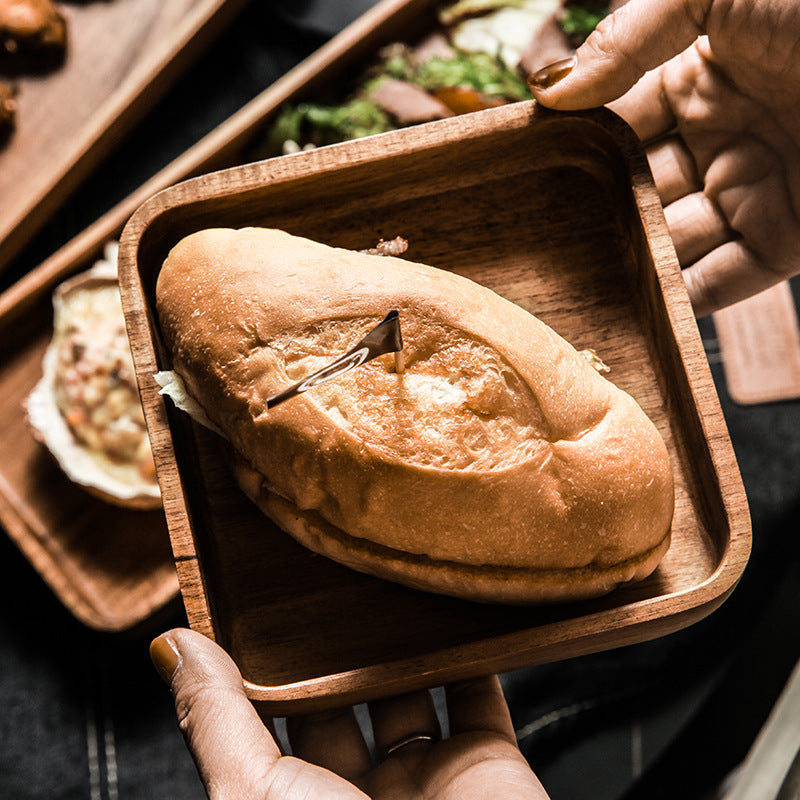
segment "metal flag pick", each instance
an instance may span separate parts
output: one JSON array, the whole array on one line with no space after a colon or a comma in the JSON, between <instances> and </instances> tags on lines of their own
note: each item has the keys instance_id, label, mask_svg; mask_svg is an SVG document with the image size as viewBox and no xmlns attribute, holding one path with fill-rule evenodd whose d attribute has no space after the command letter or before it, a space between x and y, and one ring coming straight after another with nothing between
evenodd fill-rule
<instances>
[{"instance_id":1,"label":"metal flag pick","mask_svg":"<svg viewBox=\"0 0 800 800\"><path fill-rule=\"evenodd\" d=\"M403 372L403 362L402 353L403 345L398 310L391 310L379 324L372 329L350 350L328 365L314 372L292 386L267 399L267 410L297 395L336 377L377 357L391 352L395 352L395 368L398 373Z\"/></svg>"}]
</instances>

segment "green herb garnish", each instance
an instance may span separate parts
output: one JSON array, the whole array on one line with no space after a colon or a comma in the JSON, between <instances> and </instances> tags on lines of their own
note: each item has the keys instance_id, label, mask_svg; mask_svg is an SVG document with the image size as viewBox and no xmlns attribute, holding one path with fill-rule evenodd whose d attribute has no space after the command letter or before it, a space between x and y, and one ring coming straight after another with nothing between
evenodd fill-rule
<instances>
[{"instance_id":1,"label":"green herb garnish","mask_svg":"<svg viewBox=\"0 0 800 800\"><path fill-rule=\"evenodd\" d=\"M526 83L521 76L507 67L499 57L485 53L471 53L457 50L452 58L434 57L421 64L411 81L428 91L450 87L464 87L476 90L490 97L495 97L510 101L527 99L531 96Z\"/></svg>"},{"instance_id":2,"label":"green herb garnish","mask_svg":"<svg viewBox=\"0 0 800 800\"><path fill-rule=\"evenodd\" d=\"M559 25L575 47L583 43L604 17L609 14L608 2L595 2L591 1L567 5L559 16Z\"/></svg>"}]
</instances>

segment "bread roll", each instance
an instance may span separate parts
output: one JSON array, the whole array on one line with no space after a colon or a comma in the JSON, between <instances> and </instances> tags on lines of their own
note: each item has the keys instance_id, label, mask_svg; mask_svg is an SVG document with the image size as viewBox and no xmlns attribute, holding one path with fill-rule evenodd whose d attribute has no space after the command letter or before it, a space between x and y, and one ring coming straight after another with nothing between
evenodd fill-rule
<instances>
[{"instance_id":1,"label":"bread roll","mask_svg":"<svg viewBox=\"0 0 800 800\"><path fill-rule=\"evenodd\" d=\"M572 346L528 312L468 279L418 263L337 249L273 229L209 229L187 236L170 251L157 280L157 310L166 344L188 391L233 445L236 477L246 494L276 523L308 548L353 568L417 588L480 601L534 603L593 597L651 573L668 547L673 509L673 482L666 448L654 425L631 397L600 376ZM347 351L392 308L400 311L406 369L396 374L392 355L382 356L268 411L265 400Z\"/></svg>"}]
</instances>

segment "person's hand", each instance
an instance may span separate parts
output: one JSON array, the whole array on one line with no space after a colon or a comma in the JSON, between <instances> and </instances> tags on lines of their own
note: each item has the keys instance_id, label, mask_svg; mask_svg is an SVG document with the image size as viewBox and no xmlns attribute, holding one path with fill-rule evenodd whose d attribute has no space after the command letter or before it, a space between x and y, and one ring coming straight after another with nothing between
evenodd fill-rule
<instances>
[{"instance_id":1,"label":"person's hand","mask_svg":"<svg viewBox=\"0 0 800 800\"><path fill-rule=\"evenodd\" d=\"M696 315L701 316L756 293L800 271L800 4L797 0L631 0L599 25L577 52L575 61L566 60L543 69L530 78L533 95L542 105L571 111L609 103L645 141L651 166Z\"/></svg>"},{"instance_id":2,"label":"person's hand","mask_svg":"<svg viewBox=\"0 0 800 800\"><path fill-rule=\"evenodd\" d=\"M421 692L369 704L378 763L374 765L352 708L287 719L287 732L294 756L284 756L245 694L240 673L225 651L199 633L177 628L155 639L151 645L152 660L173 691L178 721L211 800L364 800L365 796L380 799L473 800L480 797L495 800L544 800L548 797L517 747L509 713L496 677L459 683L446 688L450 737L440 741L440 728L430 693Z\"/></svg>"}]
</instances>

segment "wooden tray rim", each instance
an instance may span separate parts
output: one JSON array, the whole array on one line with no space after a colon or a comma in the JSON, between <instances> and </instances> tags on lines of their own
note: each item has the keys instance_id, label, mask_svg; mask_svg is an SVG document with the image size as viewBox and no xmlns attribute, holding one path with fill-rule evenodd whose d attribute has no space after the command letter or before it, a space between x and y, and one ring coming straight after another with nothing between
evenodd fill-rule
<instances>
[{"instance_id":1,"label":"wooden tray rim","mask_svg":"<svg viewBox=\"0 0 800 800\"><path fill-rule=\"evenodd\" d=\"M139 237L157 219L183 205L199 204L259 189L266 183L289 182L329 168L346 169L399 155L445 146L449 140L488 137L496 127L521 128L539 120L577 118L610 132L632 167L632 189L653 254L658 278L680 350L691 358L700 380L687 375L715 469L730 534L715 572L693 587L537 628L533 643L530 629L500 636L495 641L541 653L567 641L576 656L598 649L599 622L615 620L612 639L616 646L671 632L701 619L721 604L734 588L748 559L750 548L750 522L743 488L722 412L671 241L664 226L659 231L642 216L642 208L657 209L663 219L661 205L638 141L625 122L605 108L582 112L551 112L529 101L380 135L382 148L379 156L373 141L355 140L311 151L240 166L193 178L165 189L144 203L129 220L120 239L120 273L125 311L132 343L136 342L137 367L143 375L156 366L155 354L145 316L143 288L136 268ZM523 666L504 657L476 659L473 652L481 643L470 643L410 659L418 668L410 671L397 668L404 660L277 686L266 686L245 681L250 698L276 708L313 708L321 695L335 693L340 700L364 696L377 679L383 693L389 685L399 692L431 685L446 675L448 679ZM179 580L192 627L216 640L212 613L203 590L203 576L193 544L186 500L182 490L165 498L165 510L177 560ZM153 389L142 385L143 399L155 423L157 464L165 471L177 464L163 400ZM435 666L444 651L451 657L447 669ZM673 607L669 615L663 615L663 606Z\"/></svg>"},{"instance_id":2,"label":"wooden tray rim","mask_svg":"<svg viewBox=\"0 0 800 800\"><path fill-rule=\"evenodd\" d=\"M0 479L0 519L8 535L48 587L64 606L79 622L96 631L108 633L117 633L133 629L179 597L180 591L178 580L166 582L149 594L150 604L142 606L136 615L106 613L96 605L78 583L71 581L59 566L59 555L57 547L48 547L36 532L34 524L27 521L23 512L9 498L14 494L5 490L4 481Z\"/></svg>"}]
</instances>

